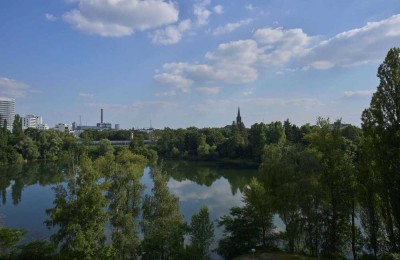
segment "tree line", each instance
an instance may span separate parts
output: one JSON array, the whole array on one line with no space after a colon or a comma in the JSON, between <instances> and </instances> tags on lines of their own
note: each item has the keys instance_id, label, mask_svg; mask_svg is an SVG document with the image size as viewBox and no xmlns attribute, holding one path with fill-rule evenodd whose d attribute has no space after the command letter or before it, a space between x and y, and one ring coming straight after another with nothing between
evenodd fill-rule
<instances>
[{"instance_id":1,"label":"tree line","mask_svg":"<svg viewBox=\"0 0 400 260\"><path fill-rule=\"evenodd\" d=\"M378 70L379 85L371 100L370 107L362 112L362 128L341 125L340 119L332 124L328 120L320 118L315 126L310 128L306 134L302 133L300 143L292 139L275 136L275 142L260 145L255 151L259 151L262 158L258 177L252 180L244 194L245 207L239 208L232 208L230 214L220 219L219 224L225 227L225 237L220 240L218 250L220 254L231 257L248 252L252 247L273 248L283 244L285 251L302 253L316 257L332 259L352 258L357 259L400 259L400 73L400 49L396 48L390 50ZM280 217L284 225L284 230L276 230L272 222L274 214ZM296 129L291 136L300 136Z\"/></svg>"}]
</instances>

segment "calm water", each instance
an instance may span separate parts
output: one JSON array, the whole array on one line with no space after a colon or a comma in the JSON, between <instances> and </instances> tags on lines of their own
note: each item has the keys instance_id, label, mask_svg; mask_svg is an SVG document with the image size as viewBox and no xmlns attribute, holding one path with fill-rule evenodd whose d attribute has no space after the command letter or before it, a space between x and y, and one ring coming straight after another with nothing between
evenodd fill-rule
<instances>
[{"instance_id":1,"label":"calm water","mask_svg":"<svg viewBox=\"0 0 400 260\"><path fill-rule=\"evenodd\" d=\"M64 182L64 165L55 163L36 163L38 164L4 166L0 166L0 195L1 199L0 208L0 215L2 215L2 221L5 226L15 228L22 228L28 231L26 240L48 238L55 230L49 230L43 223L48 217L44 210L53 207L54 192L51 187ZM170 176L168 184L171 192L180 198L181 213L185 216L186 221L190 221L192 214L198 212L202 205L208 205L211 219L216 220L220 217L229 213L231 207L243 205L242 200L242 190L247 185L251 178L257 174L257 169L239 169L231 167L224 167L216 164L208 163L168 161L164 167ZM146 186L145 193L150 193L153 184L149 174L151 168L145 168L141 182ZM216 228L216 240L220 237L222 231Z\"/></svg>"}]
</instances>

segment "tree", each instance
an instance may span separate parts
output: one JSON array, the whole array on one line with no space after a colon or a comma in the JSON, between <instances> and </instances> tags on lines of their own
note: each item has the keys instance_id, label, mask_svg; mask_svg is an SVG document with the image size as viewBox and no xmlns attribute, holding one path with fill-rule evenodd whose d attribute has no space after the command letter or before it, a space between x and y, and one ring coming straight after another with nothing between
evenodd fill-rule
<instances>
[{"instance_id":1,"label":"tree","mask_svg":"<svg viewBox=\"0 0 400 260\"><path fill-rule=\"evenodd\" d=\"M274 226L272 220L273 212L271 202L270 195L263 185L255 178L252 178L249 184L244 191L244 200L245 204L248 209L252 214L259 226L261 230L260 234L262 245L265 249L268 245L269 246L267 241L270 240Z\"/></svg>"},{"instance_id":2,"label":"tree","mask_svg":"<svg viewBox=\"0 0 400 260\"><path fill-rule=\"evenodd\" d=\"M112 145L110 140L106 139L101 139L99 142L99 154L102 155L106 155L108 153L113 153L114 151L114 147Z\"/></svg>"},{"instance_id":3,"label":"tree","mask_svg":"<svg viewBox=\"0 0 400 260\"><path fill-rule=\"evenodd\" d=\"M22 126L22 118L17 114L16 114L14 119L12 132L14 137L15 137L15 141L18 142L24 135L23 129Z\"/></svg>"},{"instance_id":4,"label":"tree","mask_svg":"<svg viewBox=\"0 0 400 260\"><path fill-rule=\"evenodd\" d=\"M141 197L144 187L140 181L146 161L143 156L132 154L127 148L119 152L114 163L112 163L114 171L106 180L111 184L106 195L110 201L109 209L110 221L112 228L112 238L113 246L116 251L116 257L119 259L136 259L140 253L139 247L140 243L138 235L138 229L135 220L139 215L141 207Z\"/></svg>"},{"instance_id":5,"label":"tree","mask_svg":"<svg viewBox=\"0 0 400 260\"><path fill-rule=\"evenodd\" d=\"M15 147L19 152L23 155L24 159L29 160L33 160L37 159L40 155L37 146L30 137L26 136L23 136L21 140L19 141Z\"/></svg>"},{"instance_id":6,"label":"tree","mask_svg":"<svg viewBox=\"0 0 400 260\"><path fill-rule=\"evenodd\" d=\"M390 248L391 252L397 252L400 247L400 164L398 163L400 160L400 48L392 48L388 52L384 62L379 66L377 75L380 81L377 91L373 94L369 108L365 110L362 115L362 127L365 137L369 139L370 150L372 153L372 161L363 161L370 165L372 170L378 174L381 187L379 195L382 200L382 215L384 220Z\"/></svg>"},{"instance_id":7,"label":"tree","mask_svg":"<svg viewBox=\"0 0 400 260\"><path fill-rule=\"evenodd\" d=\"M325 257L339 257L345 253L345 248L351 236L350 232L351 226L349 220L351 212L353 198L352 181L354 174L354 167L352 159L352 155L347 143L340 130L342 122L338 121L331 127L328 120L320 118L317 123L317 127L313 128L310 134L305 137L310 143L309 150L319 159L322 164L321 175L321 184L325 194L323 200L325 204L323 211L325 229L323 235L322 252Z\"/></svg>"},{"instance_id":8,"label":"tree","mask_svg":"<svg viewBox=\"0 0 400 260\"><path fill-rule=\"evenodd\" d=\"M151 174L154 182L154 186L152 190L152 195L146 195L143 204L143 218L141 222L141 225L144 237L142 244L142 248L146 252L145 257L147 259L159 259L178 258L183 250L184 220L179 210L179 198L169 192L167 184L167 178L159 168L155 168Z\"/></svg>"},{"instance_id":9,"label":"tree","mask_svg":"<svg viewBox=\"0 0 400 260\"><path fill-rule=\"evenodd\" d=\"M16 248L17 244L22 238L26 232L25 230L19 229L13 229L2 227L0 227L0 257L5 256L9 253L14 249Z\"/></svg>"},{"instance_id":10,"label":"tree","mask_svg":"<svg viewBox=\"0 0 400 260\"><path fill-rule=\"evenodd\" d=\"M221 255L230 259L241 254L249 252L253 248L259 244L260 240L260 231L259 226L257 222L253 216L252 212L249 212L249 209L245 207L234 207L230 209L230 214L222 217L218 220L218 225L224 227L223 236L219 241L218 244L217 252Z\"/></svg>"},{"instance_id":11,"label":"tree","mask_svg":"<svg viewBox=\"0 0 400 260\"><path fill-rule=\"evenodd\" d=\"M73 169L72 175L69 181L67 190L65 186L60 185L55 188L56 196L54 202L54 208L46 210L51 219L46 221L48 228L58 226L57 232L51 236L51 240L58 246L60 246L60 252L68 258L77 259L98 259L112 257L110 248L105 246L104 224L107 220L107 215L105 211L106 199L102 193L102 189L98 181L100 177L97 171L94 170L91 160L86 155L82 155L80 159L79 167Z\"/></svg>"},{"instance_id":12,"label":"tree","mask_svg":"<svg viewBox=\"0 0 400 260\"><path fill-rule=\"evenodd\" d=\"M208 206L203 206L198 213L193 215L191 221L189 229L190 233L191 246L189 248L191 255L197 259L209 259L209 255L210 247L213 241L214 235L214 226L209 217Z\"/></svg>"}]
</instances>

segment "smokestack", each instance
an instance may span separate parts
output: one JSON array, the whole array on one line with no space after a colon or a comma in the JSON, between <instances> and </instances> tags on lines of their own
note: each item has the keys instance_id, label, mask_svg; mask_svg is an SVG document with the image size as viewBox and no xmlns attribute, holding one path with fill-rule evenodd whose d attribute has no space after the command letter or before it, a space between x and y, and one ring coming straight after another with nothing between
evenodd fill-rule
<instances>
[{"instance_id":1,"label":"smokestack","mask_svg":"<svg viewBox=\"0 0 400 260\"><path fill-rule=\"evenodd\" d=\"M101 124L103 124L103 109L101 109Z\"/></svg>"}]
</instances>

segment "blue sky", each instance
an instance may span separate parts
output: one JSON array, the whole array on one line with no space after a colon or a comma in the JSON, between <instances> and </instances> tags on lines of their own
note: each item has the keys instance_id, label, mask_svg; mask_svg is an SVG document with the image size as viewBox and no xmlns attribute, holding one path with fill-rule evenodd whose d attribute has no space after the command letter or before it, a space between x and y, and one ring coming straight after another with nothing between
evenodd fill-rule
<instances>
[{"instance_id":1,"label":"blue sky","mask_svg":"<svg viewBox=\"0 0 400 260\"><path fill-rule=\"evenodd\" d=\"M221 1L213 0L180 0L176 1L144 0L1 0L0 5L0 96L16 98L16 111L23 115L28 113L42 115L45 122L51 126L59 122L71 123L82 118L82 124L95 125L100 119L100 108L104 108L105 121L121 124L121 128L148 127L151 120L154 127L161 128L224 126L231 123L239 105L244 123L248 126L254 123L289 119L296 124L315 123L317 117L342 118L343 122L359 125L362 110L369 106L370 99L378 84L376 73L389 48L400 47L400 2L396 0L345 0L309 0L305 1L287 0L274 1L248 0Z\"/></svg>"}]
</instances>

